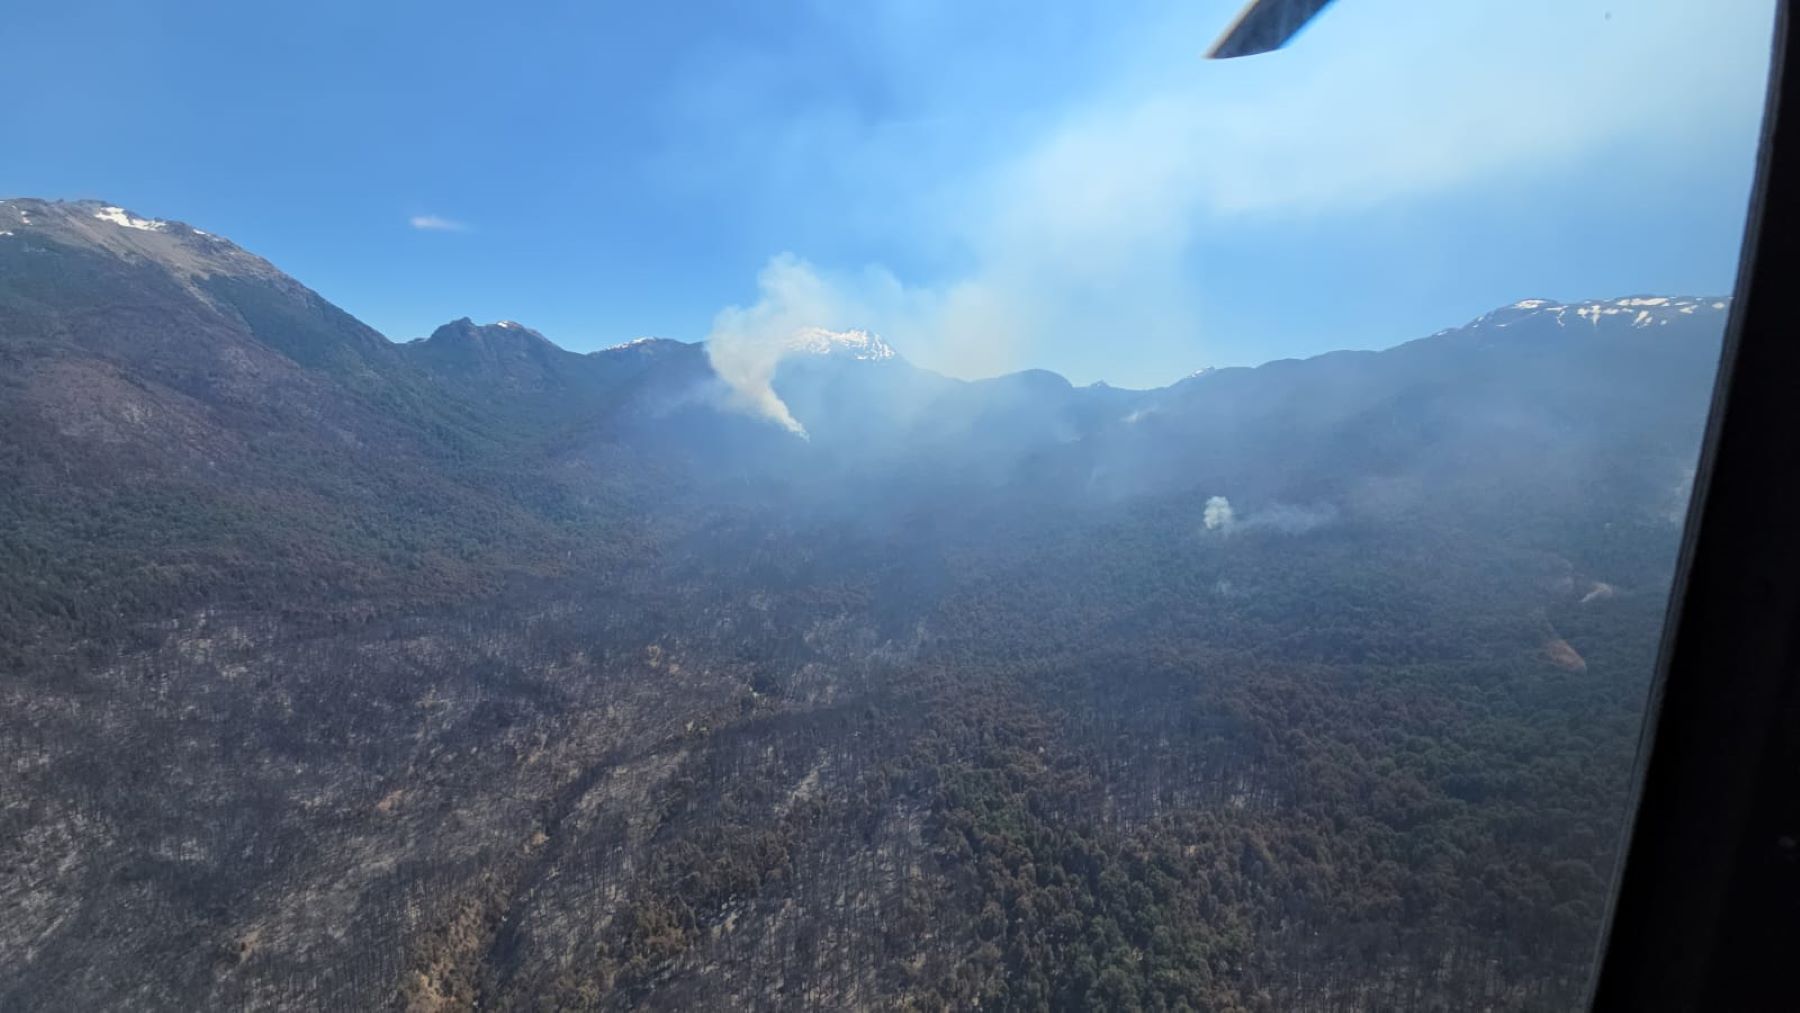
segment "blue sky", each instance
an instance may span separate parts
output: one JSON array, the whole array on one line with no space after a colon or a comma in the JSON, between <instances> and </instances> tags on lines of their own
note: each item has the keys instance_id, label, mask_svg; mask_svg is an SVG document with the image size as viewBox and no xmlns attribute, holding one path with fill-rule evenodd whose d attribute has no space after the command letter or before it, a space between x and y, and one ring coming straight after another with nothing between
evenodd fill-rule
<instances>
[{"instance_id":1,"label":"blue sky","mask_svg":"<svg viewBox=\"0 0 1800 1013\"><path fill-rule=\"evenodd\" d=\"M1399 343L1521 298L1727 292L1735 269L1762 98L1772 4L1766 0L1525 0L1443 3L1340 0L1286 52L1231 62L1198 59L1238 6L1237 0L1043 2L922 0L518 4L317 2L309 4L25 2L9 6L0 81L0 193L105 200L233 237L397 340L421 335L451 318L518 319L579 351L650 334L700 340L721 320L752 317L877 330L913 360L963 376L1034 366L1133 386L1167 382L1198 368Z\"/></svg>"}]
</instances>

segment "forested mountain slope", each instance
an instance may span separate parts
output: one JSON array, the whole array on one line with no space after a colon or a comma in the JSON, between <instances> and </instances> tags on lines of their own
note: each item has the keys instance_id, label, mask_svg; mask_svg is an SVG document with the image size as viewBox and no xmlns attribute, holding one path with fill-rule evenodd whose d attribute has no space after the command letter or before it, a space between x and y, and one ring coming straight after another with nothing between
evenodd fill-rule
<instances>
[{"instance_id":1,"label":"forested mountain slope","mask_svg":"<svg viewBox=\"0 0 1800 1013\"><path fill-rule=\"evenodd\" d=\"M863 335L789 355L774 386L808 438L740 411L699 344L649 339L583 356L519 324L452 321L427 338L394 344L228 240L98 202L0 202L0 904L0 1008L1076 1008L1567 1008L1579 1001L1613 861L1624 790L1727 306L1719 299L1643 296L1574 304L1529 300L1397 348L1206 372L1157 391L1075 386L1041 371L970 383L931 374Z\"/></svg>"}]
</instances>

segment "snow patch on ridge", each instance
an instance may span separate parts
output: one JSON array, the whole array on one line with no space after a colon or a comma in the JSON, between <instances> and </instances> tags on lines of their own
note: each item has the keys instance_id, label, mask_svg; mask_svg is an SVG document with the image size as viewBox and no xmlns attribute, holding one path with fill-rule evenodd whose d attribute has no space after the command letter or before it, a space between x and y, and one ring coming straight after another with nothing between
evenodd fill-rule
<instances>
[{"instance_id":1,"label":"snow patch on ridge","mask_svg":"<svg viewBox=\"0 0 1800 1013\"><path fill-rule=\"evenodd\" d=\"M666 339L650 336L645 336L607 347L604 351L609 351L632 348Z\"/></svg>"},{"instance_id":2,"label":"snow patch on ridge","mask_svg":"<svg viewBox=\"0 0 1800 1013\"><path fill-rule=\"evenodd\" d=\"M93 217L119 226L146 231L161 231L167 228L168 223L160 220L138 218L121 208L114 206L106 206L96 211Z\"/></svg>"}]
</instances>

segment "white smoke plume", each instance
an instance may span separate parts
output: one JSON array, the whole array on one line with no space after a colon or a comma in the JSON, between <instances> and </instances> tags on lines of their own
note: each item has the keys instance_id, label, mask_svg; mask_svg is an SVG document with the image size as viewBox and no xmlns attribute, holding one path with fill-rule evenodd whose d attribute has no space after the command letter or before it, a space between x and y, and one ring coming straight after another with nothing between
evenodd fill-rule
<instances>
[{"instance_id":1,"label":"white smoke plume","mask_svg":"<svg viewBox=\"0 0 1800 1013\"><path fill-rule=\"evenodd\" d=\"M1203 514L1205 529L1210 530L1229 530L1235 523L1234 511L1228 499L1222 496L1213 496L1207 500Z\"/></svg>"},{"instance_id":2,"label":"white smoke plume","mask_svg":"<svg viewBox=\"0 0 1800 1013\"><path fill-rule=\"evenodd\" d=\"M807 432L771 386L780 361L795 350L801 337L821 327L840 326L847 309L831 288L806 263L786 253L771 260L758 275L760 298L752 307L727 307L716 316L705 345L714 370L730 388L732 407L775 422L803 438Z\"/></svg>"},{"instance_id":3,"label":"white smoke plume","mask_svg":"<svg viewBox=\"0 0 1800 1013\"><path fill-rule=\"evenodd\" d=\"M1246 517L1239 517L1228 499L1222 496L1212 496L1206 502L1203 514L1203 522L1206 530L1227 534L1237 531L1262 530L1285 534L1303 534L1334 522L1338 516L1338 509L1329 503L1313 506L1303 506L1276 503L1255 511Z\"/></svg>"}]
</instances>

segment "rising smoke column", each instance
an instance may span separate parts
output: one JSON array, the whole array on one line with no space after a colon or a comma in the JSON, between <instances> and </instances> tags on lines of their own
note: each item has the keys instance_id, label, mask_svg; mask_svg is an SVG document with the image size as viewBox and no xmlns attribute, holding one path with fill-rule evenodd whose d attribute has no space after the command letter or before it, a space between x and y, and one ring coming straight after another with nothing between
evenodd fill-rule
<instances>
[{"instance_id":1,"label":"rising smoke column","mask_svg":"<svg viewBox=\"0 0 1800 1013\"><path fill-rule=\"evenodd\" d=\"M730 387L733 406L750 414L776 422L791 432L803 437L807 435L804 427L793 415L773 389L772 382L776 368L787 349L787 339L778 333L772 335L750 330L721 330L716 327L706 342L709 358L714 370Z\"/></svg>"},{"instance_id":2,"label":"rising smoke column","mask_svg":"<svg viewBox=\"0 0 1800 1013\"><path fill-rule=\"evenodd\" d=\"M713 370L731 391L731 406L754 416L762 417L803 438L807 431L774 390L775 370L793 349L796 336L842 315L830 289L808 265L790 253L776 256L756 276L756 287L762 293L754 306L726 306L713 320L713 331L706 336L706 355L713 364Z\"/></svg>"},{"instance_id":3,"label":"rising smoke column","mask_svg":"<svg viewBox=\"0 0 1800 1013\"><path fill-rule=\"evenodd\" d=\"M857 315L855 308L844 303L810 265L789 253L774 257L758 275L759 300L749 307L730 306L719 313L705 342L712 368L731 389L731 406L752 415L773 421L803 438L807 432L771 386L779 363L804 343L803 337Z\"/></svg>"}]
</instances>

